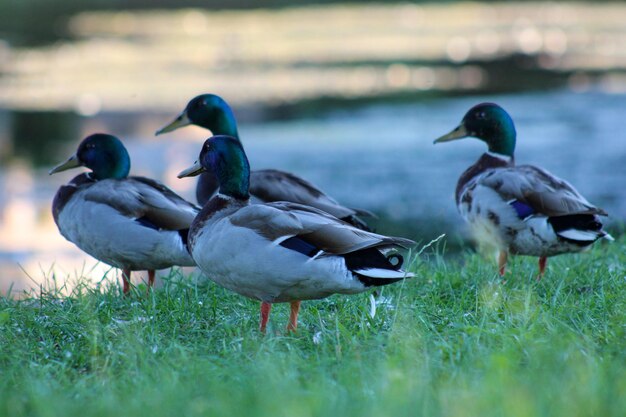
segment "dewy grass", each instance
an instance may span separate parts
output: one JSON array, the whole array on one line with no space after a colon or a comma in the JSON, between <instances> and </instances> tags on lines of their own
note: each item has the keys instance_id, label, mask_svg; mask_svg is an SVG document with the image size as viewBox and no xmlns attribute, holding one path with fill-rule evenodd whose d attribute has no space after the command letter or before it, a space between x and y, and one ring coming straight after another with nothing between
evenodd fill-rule
<instances>
[{"instance_id":1,"label":"dewy grass","mask_svg":"<svg viewBox=\"0 0 626 417\"><path fill-rule=\"evenodd\" d=\"M22 300L0 298L0 416L291 416L621 416L626 408L626 237L614 243L597 245L590 253L552 258L544 280L535 282L537 267L535 258L513 258L505 284L497 277L495 263L471 252L448 261L439 256L438 244L426 251L411 265L418 277L379 291L376 316L370 317L369 295L339 296L303 304L298 334L288 334L281 326L287 322L288 307L277 305L266 337L258 333L258 304L203 281L199 282L174 271L162 288L147 295L143 285L130 297L122 297L117 286L94 289L84 285L66 298L53 290Z\"/></svg>"}]
</instances>

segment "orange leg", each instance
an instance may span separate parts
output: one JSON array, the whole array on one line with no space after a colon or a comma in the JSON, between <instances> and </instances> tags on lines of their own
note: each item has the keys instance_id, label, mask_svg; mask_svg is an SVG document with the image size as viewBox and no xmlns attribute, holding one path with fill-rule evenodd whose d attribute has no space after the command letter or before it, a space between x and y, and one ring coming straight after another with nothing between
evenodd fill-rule
<instances>
[{"instance_id":1,"label":"orange leg","mask_svg":"<svg viewBox=\"0 0 626 417\"><path fill-rule=\"evenodd\" d=\"M539 260L539 274L537 278L537 282L538 280L539 282L544 275L547 262L547 257L540 257Z\"/></svg>"},{"instance_id":2,"label":"orange leg","mask_svg":"<svg viewBox=\"0 0 626 417\"><path fill-rule=\"evenodd\" d=\"M499 254L498 260L499 272L500 276L504 276L506 271L506 265L508 256L508 252L504 251L500 251Z\"/></svg>"},{"instance_id":3,"label":"orange leg","mask_svg":"<svg viewBox=\"0 0 626 417\"><path fill-rule=\"evenodd\" d=\"M155 278L155 270L148 270L148 287L150 288L154 286Z\"/></svg>"},{"instance_id":4,"label":"orange leg","mask_svg":"<svg viewBox=\"0 0 626 417\"><path fill-rule=\"evenodd\" d=\"M269 319L270 312L272 307L272 304L267 302L262 302L261 306L260 321L260 330L264 335L266 331L266 329L267 323Z\"/></svg>"},{"instance_id":5,"label":"orange leg","mask_svg":"<svg viewBox=\"0 0 626 417\"><path fill-rule=\"evenodd\" d=\"M131 270L129 269L123 269L122 273L123 285L123 294L126 295L130 290L130 286Z\"/></svg>"},{"instance_id":6,"label":"orange leg","mask_svg":"<svg viewBox=\"0 0 626 417\"><path fill-rule=\"evenodd\" d=\"M287 328L288 331L293 331L294 333L297 329L298 314L300 309L301 301L297 300L299 301L292 301L290 304L290 317L289 322Z\"/></svg>"}]
</instances>

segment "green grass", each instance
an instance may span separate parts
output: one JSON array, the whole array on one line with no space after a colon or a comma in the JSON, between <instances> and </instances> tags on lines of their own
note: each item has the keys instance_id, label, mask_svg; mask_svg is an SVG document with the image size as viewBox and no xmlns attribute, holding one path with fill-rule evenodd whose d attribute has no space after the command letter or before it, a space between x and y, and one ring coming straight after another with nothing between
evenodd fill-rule
<instances>
[{"instance_id":1,"label":"green grass","mask_svg":"<svg viewBox=\"0 0 626 417\"><path fill-rule=\"evenodd\" d=\"M505 285L495 276L495 263L470 252L451 262L433 253L424 253L413 267L420 277L383 290L381 295L392 301L379 305L377 315L370 319L368 295L340 296L303 304L298 334L290 335L283 330L287 322L287 305L275 305L268 336L258 334L258 304L206 283L198 284L173 274L163 289L146 296L141 287L133 297L120 297L118 288L98 291L85 288L66 299L51 293L25 300L0 299L0 416L9 416L315 416L623 416L626 409L626 239L597 247L591 253L551 258L545 278L539 283L534 280L537 269L535 258L514 258Z\"/></svg>"}]
</instances>

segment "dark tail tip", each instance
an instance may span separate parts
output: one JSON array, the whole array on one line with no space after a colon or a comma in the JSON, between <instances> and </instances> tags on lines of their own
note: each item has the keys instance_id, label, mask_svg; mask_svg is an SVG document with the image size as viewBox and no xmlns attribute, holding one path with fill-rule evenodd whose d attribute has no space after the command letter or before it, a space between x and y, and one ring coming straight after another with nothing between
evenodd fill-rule
<instances>
[{"instance_id":1,"label":"dark tail tip","mask_svg":"<svg viewBox=\"0 0 626 417\"><path fill-rule=\"evenodd\" d=\"M373 230L362 220L358 217L354 215L351 215L340 219L352 225L357 228L365 231L372 232Z\"/></svg>"}]
</instances>

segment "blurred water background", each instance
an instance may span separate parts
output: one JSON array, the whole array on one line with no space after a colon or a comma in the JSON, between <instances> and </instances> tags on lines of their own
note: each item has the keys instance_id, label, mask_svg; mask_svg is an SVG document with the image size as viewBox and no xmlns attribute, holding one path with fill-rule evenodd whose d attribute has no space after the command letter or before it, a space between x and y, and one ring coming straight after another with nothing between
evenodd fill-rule
<instances>
[{"instance_id":1,"label":"blurred water background","mask_svg":"<svg viewBox=\"0 0 626 417\"><path fill-rule=\"evenodd\" d=\"M425 243L445 232L449 249L458 249L466 241L465 230L454 205L453 192L459 174L484 151L484 145L475 140L432 146L432 140L455 127L467 109L480 101L496 101L511 113L518 129L517 162L538 164L573 183L589 200L610 212L610 230L619 234L626 219L626 137L623 126L626 112L626 6L623 2L394 3L316 4L270 1L260 10L255 2L185 1L0 1L0 292L37 288L46 277L58 276L60 283L85 273L96 281L117 273L89 258L59 235L49 210L55 190L79 171L47 176L48 168L70 155L83 137L100 130L122 137L132 155L132 173L156 178L192 200L195 180L176 180L175 173L192 163L208 133L194 126L156 139L153 132L176 116L191 97L204 92L218 93L233 105L240 124L240 133L253 167L286 169L310 180L347 205L373 210L379 217L373 224L379 232L410 237Z\"/></svg>"}]
</instances>

